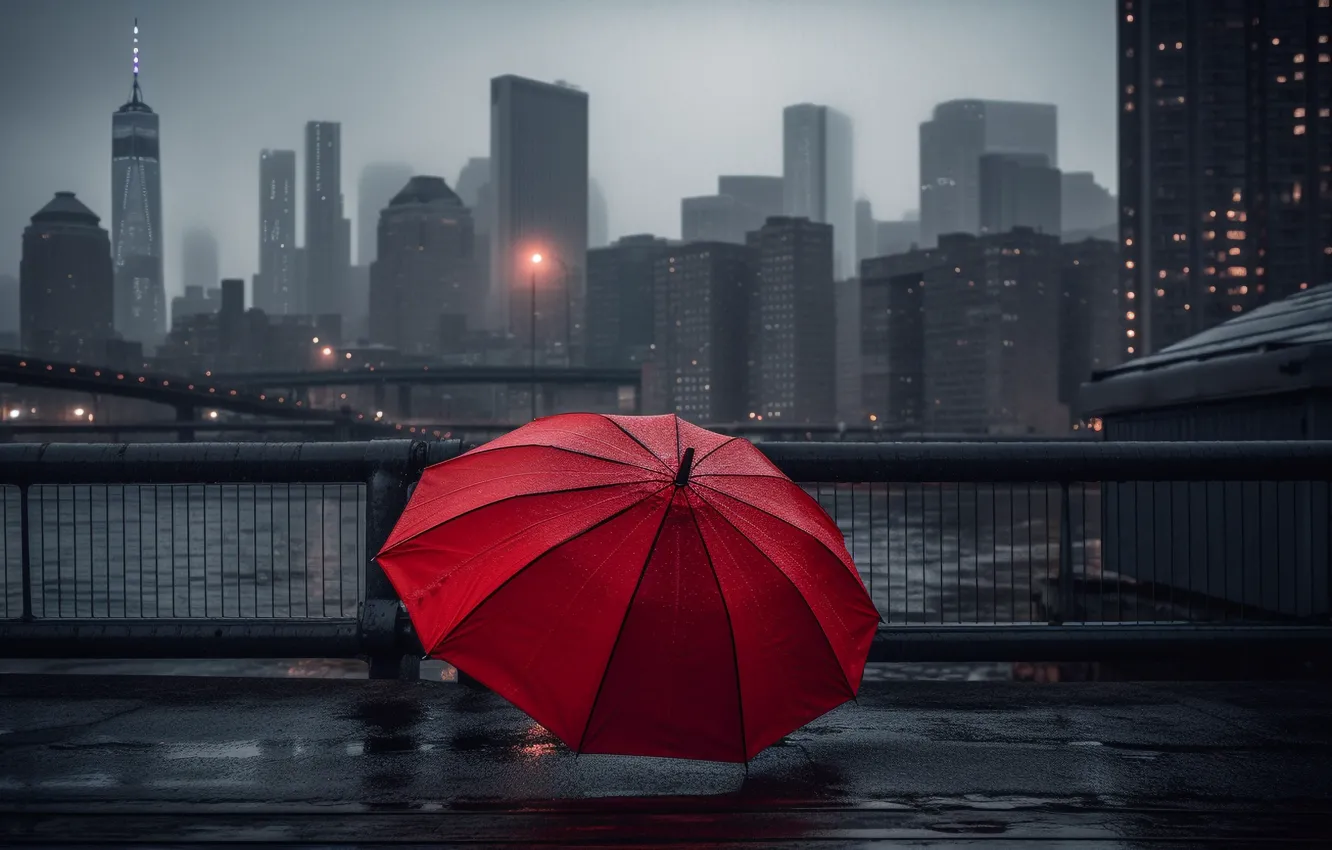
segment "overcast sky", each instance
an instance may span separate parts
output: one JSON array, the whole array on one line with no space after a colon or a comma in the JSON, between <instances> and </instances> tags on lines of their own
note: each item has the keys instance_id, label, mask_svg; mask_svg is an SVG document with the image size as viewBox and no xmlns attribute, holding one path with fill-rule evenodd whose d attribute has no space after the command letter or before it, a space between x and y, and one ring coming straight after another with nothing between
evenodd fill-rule
<instances>
[{"instance_id":1,"label":"overcast sky","mask_svg":"<svg viewBox=\"0 0 1332 850\"><path fill-rule=\"evenodd\" d=\"M265 147L301 149L306 119L338 120L343 124L343 179L348 215L354 218L358 173L370 161L400 161L453 183L467 157L489 154L489 78L506 73L575 83L590 93L590 166L608 198L611 237L642 232L679 236L679 198L713 192L718 173L781 173L781 107L804 100L836 106L855 120L857 191L873 201L877 218L894 218L917 206L918 126L938 101L966 97L1052 102L1058 106L1061 167L1088 171L1115 189L1114 0L0 0L0 273L17 273L22 227L56 190L73 190L110 226L110 114L129 97L131 19L140 17L144 98L161 115L167 292L180 290L180 236L191 227L209 228L221 243L221 274L249 278L258 264L258 152Z\"/></svg>"}]
</instances>

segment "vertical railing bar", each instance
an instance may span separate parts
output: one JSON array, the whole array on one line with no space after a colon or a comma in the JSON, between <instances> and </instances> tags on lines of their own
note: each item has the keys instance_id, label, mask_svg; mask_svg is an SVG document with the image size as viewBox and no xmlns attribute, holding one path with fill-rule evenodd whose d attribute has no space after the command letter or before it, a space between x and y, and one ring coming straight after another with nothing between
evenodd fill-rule
<instances>
[{"instance_id":1,"label":"vertical railing bar","mask_svg":"<svg viewBox=\"0 0 1332 850\"><path fill-rule=\"evenodd\" d=\"M250 484L249 488L252 511L252 601L253 617L259 617L259 552L258 513L258 485Z\"/></svg>"},{"instance_id":2,"label":"vertical railing bar","mask_svg":"<svg viewBox=\"0 0 1332 850\"><path fill-rule=\"evenodd\" d=\"M1070 484L1066 479L1060 482L1059 569L1059 589L1058 612L1050 618L1051 624L1061 624L1071 619L1073 570L1072 535Z\"/></svg>"},{"instance_id":3,"label":"vertical railing bar","mask_svg":"<svg viewBox=\"0 0 1332 850\"><path fill-rule=\"evenodd\" d=\"M1025 520L1028 552L1027 559L1027 587L1028 593L1024 603L1026 614L1024 621L1029 623L1032 619L1032 600L1034 592L1033 574L1034 566L1033 543L1033 528L1034 522L1031 491L1031 483L1029 482L1025 485L1026 497L1026 507Z\"/></svg>"},{"instance_id":4,"label":"vertical railing bar","mask_svg":"<svg viewBox=\"0 0 1332 850\"><path fill-rule=\"evenodd\" d=\"M979 504L981 487L979 483L972 483L973 511L973 548L972 559L974 594L974 600L973 623L979 623L981 612L980 580L979 576L980 570L979 556L980 552L980 517Z\"/></svg>"},{"instance_id":5,"label":"vertical railing bar","mask_svg":"<svg viewBox=\"0 0 1332 850\"><path fill-rule=\"evenodd\" d=\"M938 538L937 555L939 567L939 623L943 624L946 614L945 596L944 589L945 584L944 561L945 493L947 484L942 482L937 486L938 498Z\"/></svg>"},{"instance_id":6,"label":"vertical railing bar","mask_svg":"<svg viewBox=\"0 0 1332 850\"><path fill-rule=\"evenodd\" d=\"M30 621L34 619L32 593L32 568L30 548L30 519L29 515L30 505L29 493L30 485L25 482L19 485L20 525L20 545L21 589L22 597L21 616L24 621Z\"/></svg>"},{"instance_id":7,"label":"vertical railing bar","mask_svg":"<svg viewBox=\"0 0 1332 850\"><path fill-rule=\"evenodd\" d=\"M285 483L284 490L286 509L286 523L284 528L286 536L286 544L284 548L286 552L286 570L288 583L287 614L289 618L295 618L293 601L294 591L294 579L292 574L291 565L293 544L292 531L292 515L291 483Z\"/></svg>"}]
</instances>

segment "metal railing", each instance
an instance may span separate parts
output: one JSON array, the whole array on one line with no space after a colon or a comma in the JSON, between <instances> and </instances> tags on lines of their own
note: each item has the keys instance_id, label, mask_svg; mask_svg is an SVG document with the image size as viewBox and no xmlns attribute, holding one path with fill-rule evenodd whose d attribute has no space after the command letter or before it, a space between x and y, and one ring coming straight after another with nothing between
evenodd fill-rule
<instances>
[{"instance_id":1,"label":"metal railing","mask_svg":"<svg viewBox=\"0 0 1332 850\"><path fill-rule=\"evenodd\" d=\"M1054 660L1219 652L1324 652L1329 646L1332 443L1056 443L764 444L759 449L817 498L841 529L884 623L871 657L877 660ZM382 441L365 443L0 446L0 583L0 655L91 657L369 656L374 675L393 675L420 652L391 588L372 561L423 468L459 452L455 442Z\"/></svg>"}]
</instances>

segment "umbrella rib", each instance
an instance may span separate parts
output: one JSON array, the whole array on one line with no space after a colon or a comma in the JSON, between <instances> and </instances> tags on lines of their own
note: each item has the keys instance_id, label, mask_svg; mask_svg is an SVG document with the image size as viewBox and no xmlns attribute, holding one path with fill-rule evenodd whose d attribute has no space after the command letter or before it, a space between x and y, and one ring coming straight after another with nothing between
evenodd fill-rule
<instances>
[{"instance_id":1,"label":"umbrella rib","mask_svg":"<svg viewBox=\"0 0 1332 850\"><path fill-rule=\"evenodd\" d=\"M724 609L728 626L728 632L731 642L737 692L737 698L742 747L742 757L747 768L748 760L748 740L745 728L742 690L734 626L726 599L706 540L693 505L687 502L693 522L697 531Z\"/></svg>"},{"instance_id":2,"label":"umbrella rib","mask_svg":"<svg viewBox=\"0 0 1332 850\"><path fill-rule=\"evenodd\" d=\"M649 472L656 473L657 470L649 466L642 465L619 459L606 457L592 453L560 446L524 443L487 448L483 446L477 448L474 454L491 454L508 450L538 448L558 451L643 470ZM461 455L451 460L460 459L468 455Z\"/></svg>"},{"instance_id":3,"label":"umbrella rib","mask_svg":"<svg viewBox=\"0 0 1332 850\"><path fill-rule=\"evenodd\" d=\"M608 416L603 415L604 418L616 427L628 437L642 448L650 456L659 462L669 472L673 471L668 464L637 437L631 433L618 422Z\"/></svg>"},{"instance_id":4,"label":"umbrella rib","mask_svg":"<svg viewBox=\"0 0 1332 850\"><path fill-rule=\"evenodd\" d=\"M736 531L790 584L799 596L809 604L804 594L789 575L756 543L737 528ZM855 689L851 687L848 676L825 628L822 621L811 609L811 613L816 621L836 664L851 695L851 699L855 699ZM696 493L702 501L712 507L725 519L725 515L717 506L712 504L702 493Z\"/></svg>"},{"instance_id":5,"label":"umbrella rib","mask_svg":"<svg viewBox=\"0 0 1332 850\"><path fill-rule=\"evenodd\" d=\"M652 482L644 481L630 481L571 487L558 490L519 493L482 504L461 513L445 521L432 524L413 534L384 547L379 554L387 552L428 532L444 526L484 509L519 499L525 498L601 490L616 487L629 487ZM653 495L671 484L666 484L648 496Z\"/></svg>"},{"instance_id":6,"label":"umbrella rib","mask_svg":"<svg viewBox=\"0 0 1332 850\"><path fill-rule=\"evenodd\" d=\"M433 655L451 634L456 632L481 608L507 585L551 552L584 536L620 517L667 488L663 487L654 492L578 532L565 539L552 544L549 548L532 558L528 563L517 570L481 600L447 633L435 642L434 646L426 654ZM656 534L660 535L660 528Z\"/></svg>"},{"instance_id":7,"label":"umbrella rib","mask_svg":"<svg viewBox=\"0 0 1332 850\"><path fill-rule=\"evenodd\" d=\"M754 504L725 491L707 484L706 482L698 482L699 486L704 487L726 497L736 501L782 523L814 541L845 566L845 563L837 553L823 541L805 529L801 528L788 520Z\"/></svg>"},{"instance_id":8,"label":"umbrella rib","mask_svg":"<svg viewBox=\"0 0 1332 850\"><path fill-rule=\"evenodd\" d=\"M664 511L662 519L647 552L643 565L611 648L581 735L575 753L580 754L583 749L587 733L593 718L610 668L612 664L630 614L648 567L655 552L655 548L668 518L679 488L674 489Z\"/></svg>"},{"instance_id":9,"label":"umbrella rib","mask_svg":"<svg viewBox=\"0 0 1332 850\"><path fill-rule=\"evenodd\" d=\"M694 462L694 468L698 469L701 463L714 453L740 438L734 437L729 438L697 458ZM677 428L678 431L678 423Z\"/></svg>"}]
</instances>

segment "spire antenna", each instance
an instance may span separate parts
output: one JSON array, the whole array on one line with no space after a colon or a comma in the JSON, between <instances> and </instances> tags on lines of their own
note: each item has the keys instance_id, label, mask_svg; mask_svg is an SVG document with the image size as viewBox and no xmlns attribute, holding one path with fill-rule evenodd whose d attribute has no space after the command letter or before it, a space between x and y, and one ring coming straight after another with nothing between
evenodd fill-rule
<instances>
[{"instance_id":1,"label":"spire antenna","mask_svg":"<svg viewBox=\"0 0 1332 850\"><path fill-rule=\"evenodd\" d=\"M132 100L136 103L141 102L141 95L139 83L139 76L140 70L139 59L140 49L138 45L139 41L139 25L137 17L134 19L133 34L132 59L133 65L133 79Z\"/></svg>"}]
</instances>

